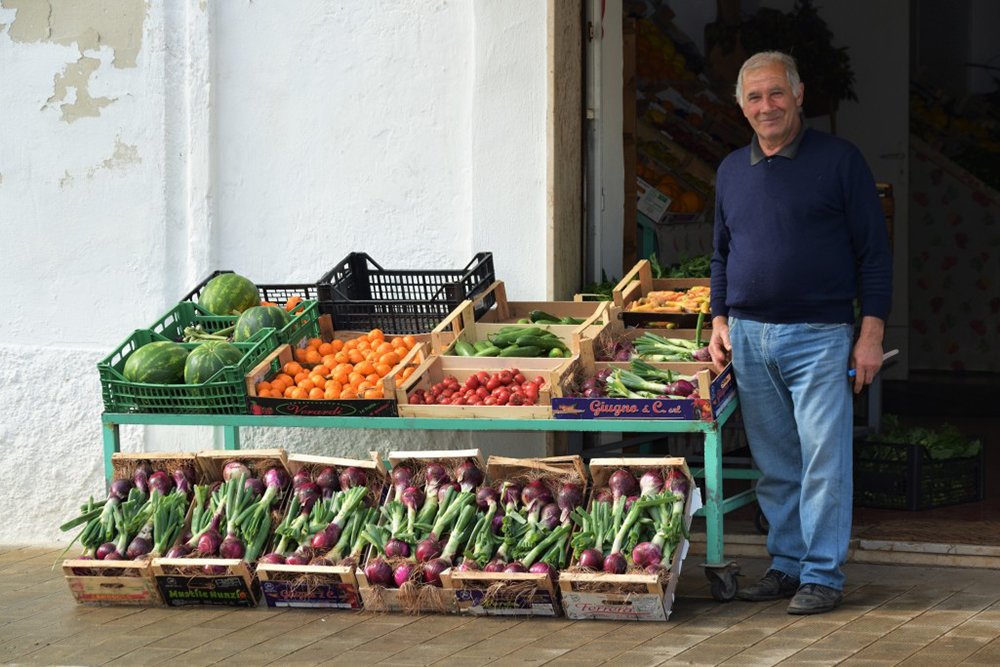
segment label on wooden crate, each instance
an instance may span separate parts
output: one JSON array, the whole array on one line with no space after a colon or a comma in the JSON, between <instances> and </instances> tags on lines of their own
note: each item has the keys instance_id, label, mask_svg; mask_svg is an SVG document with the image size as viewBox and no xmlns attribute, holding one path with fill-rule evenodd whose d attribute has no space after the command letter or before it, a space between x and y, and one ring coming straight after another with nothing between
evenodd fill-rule
<instances>
[{"instance_id":1,"label":"label on wooden crate","mask_svg":"<svg viewBox=\"0 0 1000 667\"><path fill-rule=\"evenodd\" d=\"M314 400L300 400L251 396L248 400L250 414L260 415L307 416L348 416L371 417L394 417L398 415L396 401L391 399Z\"/></svg>"},{"instance_id":2,"label":"label on wooden crate","mask_svg":"<svg viewBox=\"0 0 1000 667\"><path fill-rule=\"evenodd\" d=\"M158 606L162 604L152 580L147 577L70 576L66 578L70 590L77 602L86 604L103 605Z\"/></svg>"},{"instance_id":3,"label":"label on wooden crate","mask_svg":"<svg viewBox=\"0 0 1000 667\"><path fill-rule=\"evenodd\" d=\"M646 593L625 595L563 591L563 606L567 617L573 619L630 620L664 621L668 618L665 609L666 605L665 596Z\"/></svg>"},{"instance_id":4,"label":"label on wooden crate","mask_svg":"<svg viewBox=\"0 0 1000 667\"><path fill-rule=\"evenodd\" d=\"M358 590L356 586L346 582L327 584L320 584L306 587L292 582L268 580L261 582L261 589L268 607L361 609L362 605Z\"/></svg>"},{"instance_id":5,"label":"label on wooden crate","mask_svg":"<svg viewBox=\"0 0 1000 667\"><path fill-rule=\"evenodd\" d=\"M475 615L505 616L509 615L518 616L557 616L559 607L551 592L539 590L530 596L517 596L493 598L488 601L484 600L488 591L480 589L456 589L455 593L457 606L460 612Z\"/></svg>"},{"instance_id":6,"label":"label on wooden crate","mask_svg":"<svg viewBox=\"0 0 1000 667\"><path fill-rule=\"evenodd\" d=\"M668 210L672 202L672 198L661 192L652 185L640 178L637 178L637 210L649 218L656 223L660 222Z\"/></svg>"},{"instance_id":7,"label":"label on wooden crate","mask_svg":"<svg viewBox=\"0 0 1000 667\"><path fill-rule=\"evenodd\" d=\"M163 575L156 577L157 585L166 603L171 606L207 605L212 606L239 606L252 607L258 603L249 584L242 576L195 576Z\"/></svg>"}]
</instances>

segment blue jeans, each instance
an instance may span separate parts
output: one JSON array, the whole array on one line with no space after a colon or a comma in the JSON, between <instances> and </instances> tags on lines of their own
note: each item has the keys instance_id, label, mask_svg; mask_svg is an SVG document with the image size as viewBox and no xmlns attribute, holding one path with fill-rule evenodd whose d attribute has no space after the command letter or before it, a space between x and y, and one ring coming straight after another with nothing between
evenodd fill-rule
<instances>
[{"instance_id":1,"label":"blue jeans","mask_svg":"<svg viewBox=\"0 0 1000 667\"><path fill-rule=\"evenodd\" d=\"M852 522L853 489L852 470L853 404L847 373L854 328L845 324L769 324L729 317L733 361L745 428L752 455L762 475L756 487L758 502L770 525L767 543L773 569L800 579L801 583L814 583L842 590L844 577L840 567L846 560Z\"/></svg>"}]
</instances>

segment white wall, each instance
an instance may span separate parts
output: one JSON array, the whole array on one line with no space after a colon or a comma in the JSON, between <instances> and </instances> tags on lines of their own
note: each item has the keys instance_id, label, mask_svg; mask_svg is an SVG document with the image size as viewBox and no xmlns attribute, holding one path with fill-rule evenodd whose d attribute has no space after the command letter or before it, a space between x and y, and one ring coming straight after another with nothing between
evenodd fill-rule
<instances>
[{"instance_id":1,"label":"white wall","mask_svg":"<svg viewBox=\"0 0 1000 667\"><path fill-rule=\"evenodd\" d=\"M0 277L9 297L0 326L0 457L1 513L0 543L65 540L54 527L90 494L103 494L100 416L102 408L95 364L136 328L148 325L212 268L231 268L259 282L313 281L350 251L366 251L388 268L458 268L480 250L493 250L497 272L512 299L543 299L545 280L545 3L526 0L401 0L364 3L297 2L209 3L200 1L80 0L76 2L0 0L0 248ZM248 429L242 433L244 447L279 446L302 452L358 453L373 448L465 446L468 434ZM122 427L124 451L199 450L218 441L211 428ZM513 436L492 447L510 447Z\"/></svg>"}]
</instances>

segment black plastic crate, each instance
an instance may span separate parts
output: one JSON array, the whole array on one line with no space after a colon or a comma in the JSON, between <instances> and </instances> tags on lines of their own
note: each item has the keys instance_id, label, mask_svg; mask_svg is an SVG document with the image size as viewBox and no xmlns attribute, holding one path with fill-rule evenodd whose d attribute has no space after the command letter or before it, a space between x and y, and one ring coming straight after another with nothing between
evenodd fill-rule
<instances>
[{"instance_id":1,"label":"black plastic crate","mask_svg":"<svg viewBox=\"0 0 1000 667\"><path fill-rule=\"evenodd\" d=\"M429 332L466 299L471 299L485 291L496 281L492 253L477 253L468 265L458 270L386 270L365 253L351 253L319 280L320 311L332 315L334 327L339 330L366 330L377 328L388 334L400 335ZM491 293L476 306L475 314L478 319L495 304L495 296Z\"/></svg>"},{"instance_id":2,"label":"black plastic crate","mask_svg":"<svg viewBox=\"0 0 1000 667\"><path fill-rule=\"evenodd\" d=\"M923 510L983 500L984 495L984 448L980 447L979 454L970 457L943 459L932 459L922 445L861 441L854 444L854 505L865 507L910 510Z\"/></svg>"},{"instance_id":3,"label":"black plastic crate","mask_svg":"<svg viewBox=\"0 0 1000 667\"><path fill-rule=\"evenodd\" d=\"M283 307L290 297L298 296L305 300L316 300L320 299L318 285L305 283L301 284L256 285L260 294L261 300L271 302ZM180 300L197 302L202 291L211 279L221 274L234 272L230 270L215 270ZM320 313L326 312L320 303Z\"/></svg>"}]
</instances>

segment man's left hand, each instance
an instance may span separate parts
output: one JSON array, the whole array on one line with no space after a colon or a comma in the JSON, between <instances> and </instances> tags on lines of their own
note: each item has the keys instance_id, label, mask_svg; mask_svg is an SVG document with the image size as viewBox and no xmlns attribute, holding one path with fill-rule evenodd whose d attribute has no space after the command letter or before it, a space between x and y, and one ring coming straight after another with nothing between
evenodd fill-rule
<instances>
[{"instance_id":1,"label":"man's left hand","mask_svg":"<svg viewBox=\"0 0 1000 667\"><path fill-rule=\"evenodd\" d=\"M850 357L850 365L855 370L854 385L854 394L860 393L865 386L871 384L882 365L883 350L882 345L884 330L884 322L880 319L866 315L862 321L861 331L858 340L855 344Z\"/></svg>"}]
</instances>

